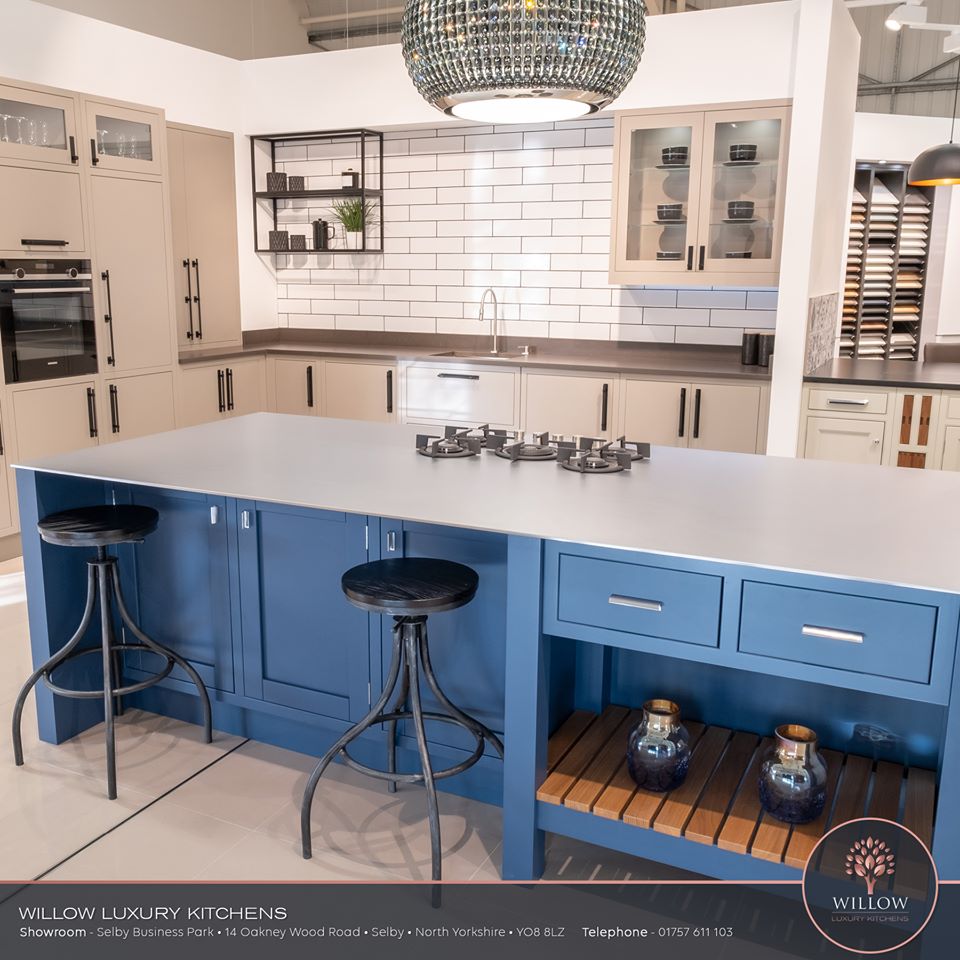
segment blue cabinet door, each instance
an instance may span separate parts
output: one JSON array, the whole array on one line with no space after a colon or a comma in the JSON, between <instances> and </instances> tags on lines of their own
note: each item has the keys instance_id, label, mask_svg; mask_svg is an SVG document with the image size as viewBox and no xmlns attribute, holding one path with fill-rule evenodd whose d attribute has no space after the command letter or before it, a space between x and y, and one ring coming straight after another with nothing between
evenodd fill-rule
<instances>
[{"instance_id":1,"label":"blue cabinet door","mask_svg":"<svg viewBox=\"0 0 960 960\"><path fill-rule=\"evenodd\" d=\"M350 567L367 561L365 517L251 501L237 501L244 686L246 696L340 720L358 720L367 711L369 672L369 616L346 601L340 586L342 574Z\"/></svg>"},{"instance_id":2,"label":"blue cabinet door","mask_svg":"<svg viewBox=\"0 0 960 960\"><path fill-rule=\"evenodd\" d=\"M155 508L161 516L157 530L139 544L122 548L120 559L122 584L128 605L141 628L155 640L179 653L194 666L209 689L234 693L238 688L232 626L228 503L224 498L186 492L130 487L117 490L117 499ZM128 675L139 679L141 672L157 672L165 662L151 653L127 655ZM177 666L164 684L174 689L196 695L196 688Z\"/></svg>"},{"instance_id":3,"label":"blue cabinet door","mask_svg":"<svg viewBox=\"0 0 960 960\"><path fill-rule=\"evenodd\" d=\"M507 543L506 536L438 526L383 520L381 524L381 556L431 557L463 563L479 574L479 587L475 598L464 607L430 616L428 622L429 650L432 664L441 688L456 705L499 734L504 728L505 642L506 623ZM426 726L428 741L472 750L474 741L471 735L453 725L428 721ZM391 647L393 619L379 616L381 623L381 677L388 667ZM438 710L435 699L420 678L425 710ZM405 736L415 736L408 722L400 732Z\"/></svg>"}]
</instances>

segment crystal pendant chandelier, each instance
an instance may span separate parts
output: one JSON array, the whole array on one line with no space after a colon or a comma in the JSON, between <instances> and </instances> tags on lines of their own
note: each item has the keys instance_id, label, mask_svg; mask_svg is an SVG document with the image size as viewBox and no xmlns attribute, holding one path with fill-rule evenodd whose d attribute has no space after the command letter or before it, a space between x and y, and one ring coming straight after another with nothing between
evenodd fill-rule
<instances>
[{"instance_id":1,"label":"crystal pendant chandelier","mask_svg":"<svg viewBox=\"0 0 960 960\"><path fill-rule=\"evenodd\" d=\"M644 47L646 6L644 0L407 0L402 23L402 48L408 72L421 95L437 109L464 119L497 123L555 121L578 117L605 107L620 95L636 70Z\"/></svg>"}]
</instances>

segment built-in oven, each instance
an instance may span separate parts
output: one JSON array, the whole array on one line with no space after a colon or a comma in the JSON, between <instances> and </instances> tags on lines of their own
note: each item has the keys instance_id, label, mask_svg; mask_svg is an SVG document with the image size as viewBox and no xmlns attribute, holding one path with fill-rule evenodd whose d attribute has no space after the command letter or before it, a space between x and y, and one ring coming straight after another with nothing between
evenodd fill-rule
<instances>
[{"instance_id":1,"label":"built-in oven","mask_svg":"<svg viewBox=\"0 0 960 960\"><path fill-rule=\"evenodd\" d=\"M97 373L97 360L90 260L26 260L0 259L0 346L2 350L4 372L7 384Z\"/></svg>"}]
</instances>

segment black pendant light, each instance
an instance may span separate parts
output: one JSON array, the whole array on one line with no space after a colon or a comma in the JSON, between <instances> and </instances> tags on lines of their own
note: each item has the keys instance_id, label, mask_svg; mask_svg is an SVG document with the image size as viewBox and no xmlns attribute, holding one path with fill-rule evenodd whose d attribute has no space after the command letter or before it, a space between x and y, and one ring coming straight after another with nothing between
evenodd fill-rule
<instances>
[{"instance_id":1,"label":"black pendant light","mask_svg":"<svg viewBox=\"0 0 960 960\"><path fill-rule=\"evenodd\" d=\"M960 185L960 145L954 143L954 133L956 122L958 93L960 95L960 58L958 58L958 70L949 143L929 148L918 155L909 168L908 183L912 186L935 186Z\"/></svg>"}]
</instances>

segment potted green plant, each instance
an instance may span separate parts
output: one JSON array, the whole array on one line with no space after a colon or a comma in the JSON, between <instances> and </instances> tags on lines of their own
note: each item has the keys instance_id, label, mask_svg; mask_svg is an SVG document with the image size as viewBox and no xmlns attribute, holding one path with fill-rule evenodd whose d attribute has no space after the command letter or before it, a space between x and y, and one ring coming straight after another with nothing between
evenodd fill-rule
<instances>
[{"instance_id":1,"label":"potted green plant","mask_svg":"<svg viewBox=\"0 0 960 960\"><path fill-rule=\"evenodd\" d=\"M375 219L377 212L376 202L358 197L335 201L333 205L333 214L343 227L345 238L345 248L350 249L360 249L362 245L362 239L366 225Z\"/></svg>"}]
</instances>

